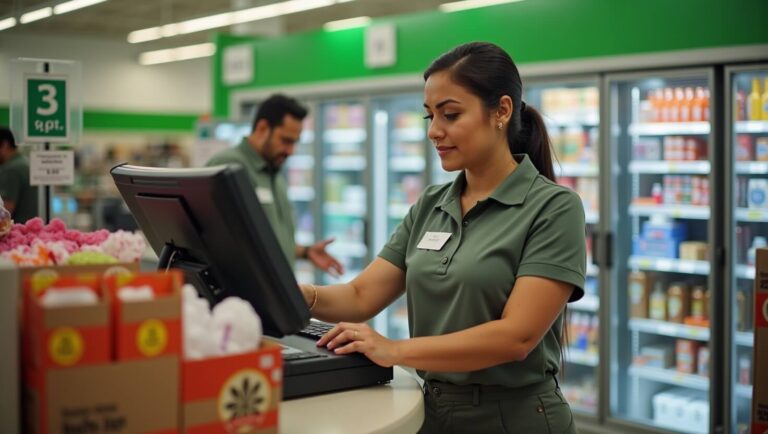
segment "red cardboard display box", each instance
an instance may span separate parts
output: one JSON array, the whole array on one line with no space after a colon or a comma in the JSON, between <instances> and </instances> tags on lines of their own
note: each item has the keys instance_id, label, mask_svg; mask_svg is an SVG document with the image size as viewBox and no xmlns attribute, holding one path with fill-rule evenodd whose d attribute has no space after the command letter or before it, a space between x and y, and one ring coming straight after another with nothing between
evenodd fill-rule
<instances>
[{"instance_id":1,"label":"red cardboard display box","mask_svg":"<svg viewBox=\"0 0 768 434\"><path fill-rule=\"evenodd\" d=\"M111 296L113 312L113 344L115 360L129 360L167 355L179 355L181 351L181 300L180 293L184 275L177 270L172 270L166 273L144 273L136 275L119 275L106 277L104 282L108 292ZM151 287L155 297L153 300L122 302L117 295L118 290L124 287L140 287L145 285Z\"/></svg>"},{"instance_id":2,"label":"red cardboard display box","mask_svg":"<svg viewBox=\"0 0 768 434\"><path fill-rule=\"evenodd\" d=\"M25 379L26 432L37 434L80 433L141 433L168 434L178 432L179 390L179 359L175 355L156 358L117 363L108 363L56 369L28 370Z\"/></svg>"},{"instance_id":3,"label":"red cardboard display box","mask_svg":"<svg viewBox=\"0 0 768 434\"><path fill-rule=\"evenodd\" d=\"M91 273L63 276L49 270L41 270L24 281L25 320L24 359L29 365L39 369L73 366L83 364L103 363L110 361L109 306L100 289L101 280L99 275ZM68 288L71 287L83 287L91 289L99 298L96 304L74 306L44 307L41 303L41 297L52 288Z\"/></svg>"},{"instance_id":4,"label":"red cardboard display box","mask_svg":"<svg viewBox=\"0 0 768 434\"><path fill-rule=\"evenodd\" d=\"M280 345L263 339L262 346L258 351L238 355L182 362L182 398L181 419L184 432L188 434L206 434L239 432L258 433L278 433L278 412L279 404L282 399L282 358Z\"/></svg>"}]
</instances>

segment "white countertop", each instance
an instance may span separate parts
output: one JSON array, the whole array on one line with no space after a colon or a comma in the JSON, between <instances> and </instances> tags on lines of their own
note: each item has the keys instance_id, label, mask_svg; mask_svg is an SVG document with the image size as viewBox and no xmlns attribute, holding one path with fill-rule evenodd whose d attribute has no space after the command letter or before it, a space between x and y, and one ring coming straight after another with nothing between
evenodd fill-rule
<instances>
[{"instance_id":1,"label":"white countertop","mask_svg":"<svg viewBox=\"0 0 768 434\"><path fill-rule=\"evenodd\" d=\"M280 404L279 415L279 433L284 434L325 433L340 434L387 433L416 433L421 426L424 418L423 396L421 387L415 377L401 367L394 367L393 379L389 384L284 401Z\"/></svg>"}]
</instances>

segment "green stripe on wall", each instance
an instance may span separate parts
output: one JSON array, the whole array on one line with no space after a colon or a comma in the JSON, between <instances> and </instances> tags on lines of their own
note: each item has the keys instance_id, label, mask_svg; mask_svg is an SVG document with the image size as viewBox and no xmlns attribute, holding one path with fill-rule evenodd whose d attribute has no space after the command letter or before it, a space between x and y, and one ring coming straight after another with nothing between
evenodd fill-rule
<instances>
[{"instance_id":1,"label":"green stripe on wall","mask_svg":"<svg viewBox=\"0 0 768 434\"><path fill-rule=\"evenodd\" d=\"M194 131L198 116L186 114L153 114L121 112L89 111L84 112L83 126L84 130L158 130L169 131L190 132Z\"/></svg>"},{"instance_id":2,"label":"green stripe on wall","mask_svg":"<svg viewBox=\"0 0 768 434\"><path fill-rule=\"evenodd\" d=\"M397 64L389 68L370 70L364 66L363 53L364 28L333 32L317 31L249 42L254 46L254 80L246 86L228 87L221 83L221 48L241 42L218 40L217 54L214 60L214 116L227 118L229 94L233 89L273 87L282 85L412 73L420 73L435 57L458 44L474 40L491 41L503 46L519 64L609 56L768 43L768 0L725 1L721 0L628 1L624 0L527 0L521 2L447 14L432 11L375 21L395 23L397 35Z\"/></svg>"},{"instance_id":3,"label":"green stripe on wall","mask_svg":"<svg viewBox=\"0 0 768 434\"><path fill-rule=\"evenodd\" d=\"M105 131L109 130L138 132L143 131L161 131L193 133L199 116L191 114L169 114L99 111L84 111L83 128L87 131ZM0 107L0 125L9 125L9 107Z\"/></svg>"}]
</instances>

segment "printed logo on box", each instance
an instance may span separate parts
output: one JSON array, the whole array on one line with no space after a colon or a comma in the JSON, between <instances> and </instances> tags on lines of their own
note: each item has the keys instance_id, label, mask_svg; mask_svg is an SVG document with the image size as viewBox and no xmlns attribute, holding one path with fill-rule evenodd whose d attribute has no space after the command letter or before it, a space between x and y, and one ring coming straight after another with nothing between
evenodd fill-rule
<instances>
[{"instance_id":1,"label":"printed logo on box","mask_svg":"<svg viewBox=\"0 0 768 434\"><path fill-rule=\"evenodd\" d=\"M145 357L152 357L162 353L168 345L168 333L166 327L161 321L151 319L143 322L139 328L136 336L138 349Z\"/></svg>"},{"instance_id":2,"label":"printed logo on box","mask_svg":"<svg viewBox=\"0 0 768 434\"><path fill-rule=\"evenodd\" d=\"M223 385L220 392L217 406L220 420L231 424L239 431L246 426L259 427L262 423L263 416L269 409L272 399L271 395L272 391L268 379L262 372L251 369L244 369L233 374Z\"/></svg>"},{"instance_id":3,"label":"printed logo on box","mask_svg":"<svg viewBox=\"0 0 768 434\"><path fill-rule=\"evenodd\" d=\"M755 299L756 302L755 307L755 328L768 328L768 293L763 293L757 292Z\"/></svg>"},{"instance_id":4,"label":"printed logo on box","mask_svg":"<svg viewBox=\"0 0 768 434\"><path fill-rule=\"evenodd\" d=\"M83 354L83 339L81 335L77 330L67 327L54 330L50 338L48 347L50 356L53 361L63 366L69 366L73 365L79 361Z\"/></svg>"}]
</instances>

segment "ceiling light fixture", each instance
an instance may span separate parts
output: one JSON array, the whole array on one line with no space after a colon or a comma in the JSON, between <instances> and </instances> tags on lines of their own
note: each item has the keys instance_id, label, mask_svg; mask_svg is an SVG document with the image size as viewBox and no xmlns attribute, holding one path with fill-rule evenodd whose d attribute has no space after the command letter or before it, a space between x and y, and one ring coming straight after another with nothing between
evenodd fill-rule
<instances>
[{"instance_id":1,"label":"ceiling light fixture","mask_svg":"<svg viewBox=\"0 0 768 434\"><path fill-rule=\"evenodd\" d=\"M328 22L323 25L324 30L329 31L335 31L353 28L367 26L371 21L371 17L366 16L352 18L339 20Z\"/></svg>"},{"instance_id":2,"label":"ceiling light fixture","mask_svg":"<svg viewBox=\"0 0 768 434\"><path fill-rule=\"evenodd\" d=\"M0 31L8 29L14 27L16 24L16 20L14 17L11 17L0 20Z\"/></svg>"},{"instance_id":3,"label":"ceiling light fixture","mask_svg":"<svg viewBox=\"0 0 768 434\"><path fill-rule=\"evenodd\" d=\"M94 5L105 1L107 0L71 0L59 4L53 7L54 14L58 15L73 11L79 9Z\"/></svg>"},{"instance_id":4,"label":"ceiling light fixture","mask_svg":"<svg viewBox=\"0 0 768 434\"><path fill-rule=\"evenodd\" d=\"M142 65L151 65L212 56L215 52L215 46L212 42L194 45L144 52L139 55L139 63Z\"/></svg>"},{"instance_id":5,"label":"ceiling light fixture","mask_svg":"<svg viewBox=\"0 0 768 434\"><path fill-rule=\"evenodd\" d=\"M52 16L52 6L43 8L22 14L19 20L21 24L26 24L35 21L43 19Z\"/></svg>"},{"instance_id":6,"label":"ceiling light fixture","mask_svg":"<svg viewBox=\"0 0 768 434\"><path fill-rule=\"evenodd\" d=\"M438 6L440 10L447 13L470 9L492 6L503 4L524 1L522 0L465 0L456 2L444 3Z\"/></svg>"},{"instance_id":7,"label":"ceiling light fixture","mask_svg":"<svg viewBox=\"0 0 768 434\"><path fill-rule=\"evenodd\" d=\"M270 4L232 12L227 12L140 30L130 32L127 37L128 43L137 43L150 41L166 37L192 33L232 25L272 18L284 15L316 9L352 0L288 0L278 3Z\"/></svg>"}]
</instances>

